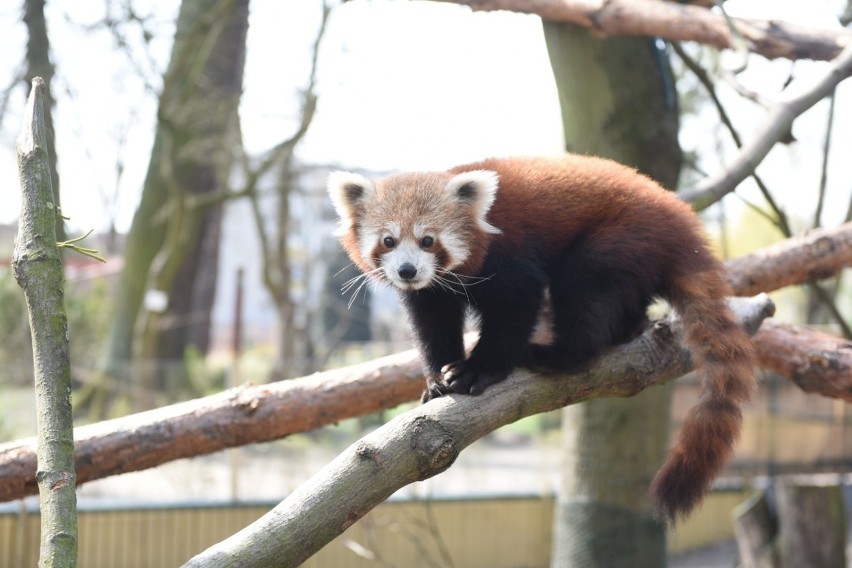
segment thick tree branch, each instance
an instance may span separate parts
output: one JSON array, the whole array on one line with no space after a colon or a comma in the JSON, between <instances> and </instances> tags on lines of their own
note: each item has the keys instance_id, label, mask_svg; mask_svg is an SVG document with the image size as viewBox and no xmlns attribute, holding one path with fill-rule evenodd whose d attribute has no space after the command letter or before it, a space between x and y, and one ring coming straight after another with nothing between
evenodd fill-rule
<instances>
[{"instance_id":1,"label":"thick tree branch","mask_svg":"<svg viewBox=\"0 0 852 568\"><path fill-rule=\"evenodd\" d=\"M723 15L699 7L655 0L438 0L470 6L475 11L503 10L537 15L546 20L576 24L590 29L603 35L642 35L655 36L674 41L692 41L720 48L736 48L729 23ZM808 28L782 21L731 18L732 25L745 42L748 50L770 58L830 60L838 56L844 47L852 43L852 33L844 29L822 29Z\"/></svg>"},{"instance_id":2,"label":"thick tree branch","mask_svg":"<svg viewBox=\"0 0 852 568\"><path fill-rule=\"evenodd\" d=\"M447 469L465 447L489 432L521 418L594 398L632 396L648 387L677 377L691 368L689 353L682 347L680 325L676 318L670 317L657 323L631 343L618 347L597 361L591 370L582 374L562 376L537 376L521 370L515 371L510 378L489 388L487 395L478 397L454 395L443 397L405 413L357 442L258 521L190 560L185 567L253 566L296 567L401 487L433 476ZM737 316L752 333L775 307L765 294L755 298L731 300Z\"/></svg>"},{"instance_id":3,"label":"thick tree branch","mask_svg":"<svg viewBox=\"0 0 852 568\"><path fill-rule=\"evenodd\" d=\"M416 399L422 390L424 380L416 352L408 351L362 364L317 374L303 378L256 386L245 385L212 396L77 428L75 433L77 485L111 475L150 468L176 459L209 454L230 447L278 439L294 433L309 431L351 417L361 416ZM28 439L0 445L0 502L37 493L35 439Z\"/></svg>"},{"instance_id":4,"label":"thick tree branch","mask_svg":"<svg viewBox=\"0 0 852 568\"><path fill-rule=\"evenodd\" d=\"M755 338L755 343L759 360L762 367L770 369L791 380L804 391L852 402L852 341L829 335L810 329L803 329L769 319L765 321Z\"/></svg>"},{"instance_id":5,"label":"thick tree branch","mask_svg":"<svg viewBox=\"0 0 852 568\"><path fill-rule=\"evenodd\" d=\"M814 230L801 236L788 239L749 255L726 261L730 281L737 295L748 296L806 282L813 282L836 275L845 267L852 266L852 222L834 228Z\"/></svg>"}]
</instances>

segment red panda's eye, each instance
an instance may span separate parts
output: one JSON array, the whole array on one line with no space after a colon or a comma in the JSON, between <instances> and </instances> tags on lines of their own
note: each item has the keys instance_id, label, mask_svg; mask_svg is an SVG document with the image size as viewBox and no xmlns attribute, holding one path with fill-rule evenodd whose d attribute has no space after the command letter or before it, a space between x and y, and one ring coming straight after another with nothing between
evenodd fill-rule
<instances>
[{"instance_id":1,"label":"red panda's eye","mask_svg":"<svg viewBox=\"0 0 852 568\"><path fill-rule=\"evenodd\" d=\"M395 245L395 239L392 237L388 236L383 239L383 243L386 248L393 248Z\"/></svg>"},{"instance_id":2,"label":"red panda's eye","mask_svg":"<svg viewBox=\"0 0 852 568\"><path fill-rule=\"evenodd\" d=\"M426 236L421 239L421 245L423 248L427 248L431 247L434 243L434 238L430 236Z\"/></svg>"}]
</instances>

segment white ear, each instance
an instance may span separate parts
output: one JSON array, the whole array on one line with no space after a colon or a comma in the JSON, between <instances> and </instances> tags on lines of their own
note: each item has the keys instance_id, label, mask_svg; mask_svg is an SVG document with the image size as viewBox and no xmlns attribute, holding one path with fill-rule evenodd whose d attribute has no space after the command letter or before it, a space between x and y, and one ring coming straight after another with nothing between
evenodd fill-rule
<instances>
[{"instance_id":1,"label":"white ear","mask_svg":"<svg viewBox=\"0 0 852 568\"><path fill-rule=\"evenodd\" d=\"M474 170L456 175L446 184L445 191L458 200L469 205L480 229L488 233L499 234L501 230L488 223L486 217L495 199L499 184L499 177L496 172L484 170Z\"/></svg>"},{"instance_id":2,"label":"white ear","mask_svg":"<svg viewBox=\"0 0 852 568\"><path fill-rule=\"evenodd\" d=\"M372 200L375 194L375 187L369 180L360 174L341 171L334 171L329 174L327 188L333 204L341 220L341 226L339 230L344 232L351 227L368 202Z\"/></svg>"}]
</instances>

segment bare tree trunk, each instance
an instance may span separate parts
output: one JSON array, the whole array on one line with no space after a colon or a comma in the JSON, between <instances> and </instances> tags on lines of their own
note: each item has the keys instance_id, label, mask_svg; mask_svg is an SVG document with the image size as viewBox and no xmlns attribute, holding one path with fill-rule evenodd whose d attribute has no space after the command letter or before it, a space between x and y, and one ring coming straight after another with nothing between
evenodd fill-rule
<instances>
[{"instance_id":1,"label":"bare tree trunk","mask_svg":"<svg viewBox=\"0 0 852 568\"><path fill-rule=\"evenodd\" d=\"M846 564L845 543L846 537L846 527L843 496L839 485L821 486L809 486L799 485L791 481L786 481L775 484L778 510L779 548L780 566L784 568L816 567L825 568L845 568Z\"/></svg>"},{"instance_id":2,"label":"bare tree trunk","mask_svg":"<svg viewBox=\"0 0 852 568\"><path fill-rule=\"evenodd\" d=\"M551 566L635 567L664 565L666 552L664 528L651 517L647 489L668 448L670 386L647 390L629 401L613 399L597 400L567 408L563 411L564 472L556 509ZM656 48L654 40L643 38L594 38L584 29L569 25L544 22L548 50L560 95L567 150L612 158L635 167L672 189L676 185L682 155L677 140L678 120L677 95L665 53Z\"/></svg>"},{"instance_id":3,"label":"bare tree trunk","mask_svg":"<svg viewBox=\"0 0 852 568\"><path fill-rule=\"evenodd\" d=\"M213 45L199 79L203 82L203 90L192 104L197 106L198 115L185 126L207 139L206 150L193 157L195 174L182 184L181 191L189 196L225 193L235 154L234 147L239 143L237 111L242 90L248 22L248 0L232 1L232 6L223 14L222 29ZM219 262L219 241L223 207L221 200L189 213L198 216L196 233L189 237L188 250L180 252L182 260L168 288L169 303L161 321L169 321L157 335L156 359L166 361L182 361L186 349L191 345L204 355L209 347L211 312L215 296ZM194 6L198 22L210 6Z\"/></svg>"},{"instance_id":4,"label":"bare tree trunk","mask_svg":"<svg viewBox=\"0 0 852 568\"><path fill-rule=\"evenodd\" d=\"M158 114L158 127L141 199L128 234L124 268L116 291L115 310L101 369L115 378L125 379L135 352L150 356L157 355L162 319L157 312L143 310L143 301L149 288L166 294L169 301L167 308L175 310L165 322L188 315L182 310L201 309L203 318L209 312L211 271L216 270L217 246L194 249L201 234L207 239L217 239L220 213L212 196L223 193L234 152L237 106L241 90L248 8L248 0L200 0L183 2L179 13L171 59L165 76ZM187 278L195 277L207 281L200 287L208 292L200 299L174 282L179 274ZM140 314L146 316L144 345L133 348ZM189 255L196 264L181 271L184 261ZM177 349L183 354L184 337L176 338ZM209 216L204 213L211 205L215 208ZM197 299L188 300L182 296L184 292ZM150 377L150 386L156 386L156 377ZM202 251L213 256L196 258Z\"/></svg>"}]
</instances>

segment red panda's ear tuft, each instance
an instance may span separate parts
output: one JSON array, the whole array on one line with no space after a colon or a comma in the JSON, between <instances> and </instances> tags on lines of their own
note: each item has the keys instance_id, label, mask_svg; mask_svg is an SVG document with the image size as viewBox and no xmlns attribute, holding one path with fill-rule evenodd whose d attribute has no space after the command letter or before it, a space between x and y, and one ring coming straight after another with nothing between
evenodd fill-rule
<instances>
[{"instance_id":1,"label":"red panda's ear tuft","mask_svg":"<svg viewBox=\"0 0 852 568\"><path fill-rule=\"evenodd\" d=\"M336 234L344 233L352 227L363 212L366 206L375 196L375 188L372 182L360 174L341 171L334 171L329 174L327 188L333 204L340 218L340 226Z\"/></svg>"},{"instance_id":2,"label":"red panda's ear tuft","mask_svg":"<svg viewBox=\"0 0 852 568\"><path fill-rule=\"evenodd\" d=\"M494 201L499 185L499 177L496 172L484 170L476 170L461 173L453 177L446 185L445 191L455 199L470 206L478 226L482 230L489 233L500 234L500 230L487 222L486 217Z\"/></svg>"}]
</instances>

